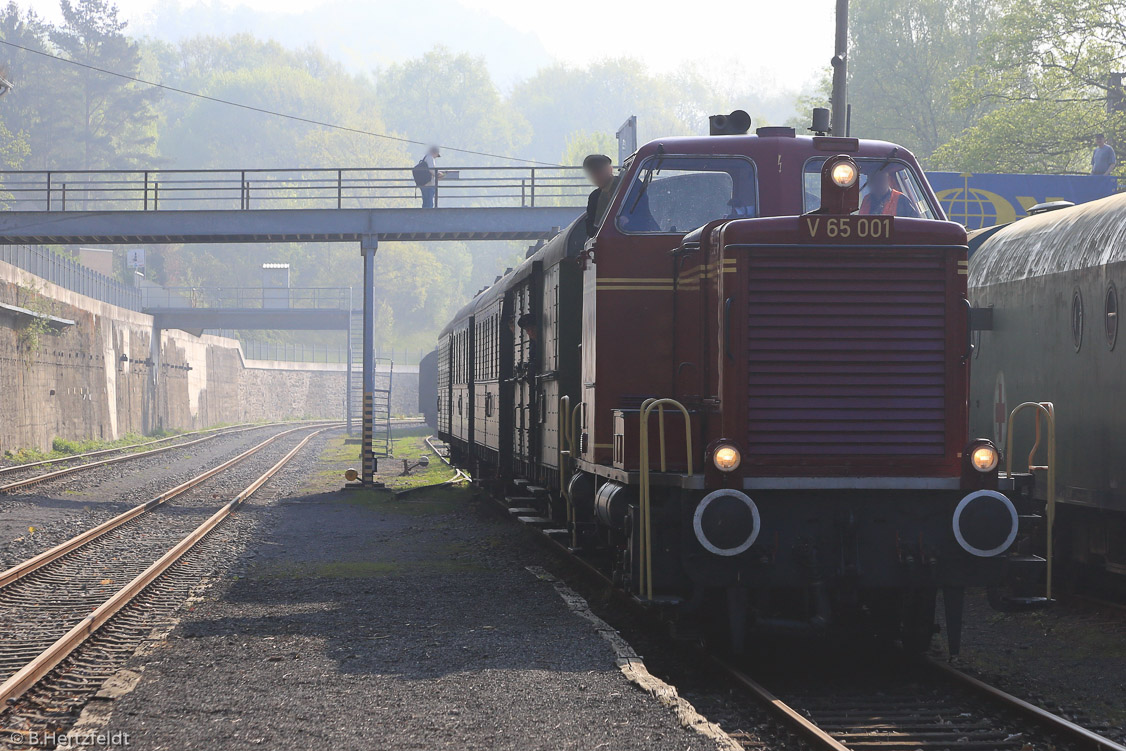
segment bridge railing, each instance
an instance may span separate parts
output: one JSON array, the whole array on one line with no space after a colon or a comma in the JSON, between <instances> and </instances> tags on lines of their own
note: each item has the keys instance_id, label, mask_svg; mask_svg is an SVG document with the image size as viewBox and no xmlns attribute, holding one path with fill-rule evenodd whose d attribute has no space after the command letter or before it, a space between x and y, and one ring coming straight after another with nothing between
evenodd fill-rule
<instances>
[{"instance_id":1,"label":"bridge railing","mask_svg":"<svg viewBox=\"0 0 1126 751\"><path fill-rule=\"evenodd\" d=\"M125 285L115 279L106 276L62 255L40 247L20 245L0 245L0 259L44 280L74 292L117 306L136 311L141 309L141 290Z\"/></svg>"},{"instance_id":2,"label":"bridge railing","mask_svg":"<svg viewBox=\"0 0 1126 751\"><path fill-rule=\"evenodd\" d=\"M290 309L347 310L351 308L351 288L317 287L221 287L154 287L143 288L143 309L169 309L198 308L286 310Z\"/></svg>"},{"instance_id":3,"label":"bridge railing","mask_svg":"<svg viewBox=\"0 0 1126 751\"><path fill-rule=\"evenodd\" d=\"M27 211L220 210L327 208L399 208L420 206L421 195L409 168L344 168L334 169L161 170L107 171L0 171L0 209ZM583 207L590 188L579 167L465 167L441 170L448 174L437 183L437 206L458 208L488 206L532 207L565 206Z\"/></svg>"}]
</instances>

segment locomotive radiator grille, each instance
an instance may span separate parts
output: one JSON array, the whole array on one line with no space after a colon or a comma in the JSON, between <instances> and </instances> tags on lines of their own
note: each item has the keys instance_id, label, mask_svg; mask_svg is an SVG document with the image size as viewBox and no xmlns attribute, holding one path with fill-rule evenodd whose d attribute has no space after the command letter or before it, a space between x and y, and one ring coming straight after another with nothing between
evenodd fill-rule
<instances>
[{"instance_id":1,"label":"locomotive radiator grille","mask_svg":"<svg viewBox=\"0 0 1126 751\"><path fill-rule=\"evenodd\" d=\"M894 256L838 248L828 252L754 251L750 255L748 313L748 447L752 455L940 455L944 454L945 328L944 258L938 253Z\"/></svg>"}]
</instances>

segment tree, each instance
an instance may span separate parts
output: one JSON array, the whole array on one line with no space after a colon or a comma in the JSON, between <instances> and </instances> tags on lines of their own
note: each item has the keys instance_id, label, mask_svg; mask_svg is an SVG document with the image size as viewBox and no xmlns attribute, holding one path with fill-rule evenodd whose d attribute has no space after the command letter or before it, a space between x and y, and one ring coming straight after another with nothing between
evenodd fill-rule
<instances>
[{"instance_id":1,"label":"tree","mask_svg":"<svg viewBox=\"0 0 1126 751\"><path fill-rule=\"evenodd\" d=\"M1016 172L1088 172L1092 135L1104 131L1116 146L1126 145L1126 110L1107 105L1122 92L1111 76L1126 67L1126 0L1002 0L997 32L986 38L979 63L957 79L958 101L968 106L985 105L992 110L936 152L935 163L951 169L972 170L995 169Z\"/></svg>"},{"instance_id":2,"label":"tree","mask_svg":"<svg viewBox=\"0 0 1126 751\"><path fill-rule=\"evenodd\" d=\"M992 29L998 28L996 0L855 0L850 11L849 100L852 105L851 133L864 138L881 138L902 144L924 159L944 143L980 118L992 106L987 101L956 100L957 88L954 81L976 66L979 46Z\"/></svg>"},{"instance_id":3,"label":"tree","mask_svg":"<svg viewBox=\"0 0 1126 751\"><path fill-rule=\"evenodd\" d=\"M587 155L598 153L605 154L616 162L618 157L617 151L618 147L614 135L610 133L580 130L569 134L565 140L560 162L564 166L580 166Z\"/></svg>"},{"instance_id":4,"label":"tree","mask_svg":"<svg viewBox=\"0 0 1126 751\"><path fill-rule=\"evenodd\" d=\"M160 96L160 90L90 69L58 64L52 75L63 84L57 109L62 126L62 137L76 146L76 163L61 165L70 168L123 168L152 163L156 139L153 106ZM142 60L138 44L125 36L126 22L119 19L116 6L105 0L60 0L64 24L50 30L50 39L62 54L75 62L135 77L141 73Z\"/></svg>"},{"instance_id":5,"label":"tree","mask_svg":"<svg viewBox=\"0 0 1126 751\"><path fill-rule=\"evenodd\" d=\"M523 153L532 158L547 161L554 159L569 135L578 131L614 133L629 115L638 115L640 144L656 137L707 133L707 115L721 111L721 104L701 100L700 79L692 74L668 77L651 76L637 60L617 59L595 63L586 68L576 69L560 64L545 68L515 87L510 97L513 107L535 125L533 138Z\"/></svg>"},{"instance_id":6,"label":"tree","mask_svg":"<svg viewBox=\"0 0 1126 751\"><path fill-rule=\"evenodd\" d=\"M58 157L67 147L59 122L57 106L61 92L59 81L55 74L58 63L40 55L5 45L0 48L0 63L15 86L4 98L2 107L5 125L12 133L21 134L29 152L22 166L41 169L58 164ZM0 13L0 38L31 50L52 51L49 39L49 26L32 11L23 11L12 1Z\"/></svg>"},{"instance_id":7,"label":"tree","mask_svg":"<svg viewBox=\"0 0 1126 751\"><path fill-rule=\"evenodd\" d=\"M503 99L493 83L483 59L464 54L455 54L439 46L418 59L393 65L378 74L376 83L379 109L387 125L395 132L407 138L505 155L512 154L530 140L531 127L523 115ZM459 164L495 164L497 160L458 152L457 157Z\"/></svg>"},{"instance_id":8,"label":"tree","mask_svg":"<svg viewBox=\"0 0 1126 751\"><path fill-rule=\"evenodd\" d=\"M4 119L0 116L0 169L7 170L16 170L22 168L30 152L26 134L22 132L14 134L5 126Z\"/></svg>"}]
</instances>

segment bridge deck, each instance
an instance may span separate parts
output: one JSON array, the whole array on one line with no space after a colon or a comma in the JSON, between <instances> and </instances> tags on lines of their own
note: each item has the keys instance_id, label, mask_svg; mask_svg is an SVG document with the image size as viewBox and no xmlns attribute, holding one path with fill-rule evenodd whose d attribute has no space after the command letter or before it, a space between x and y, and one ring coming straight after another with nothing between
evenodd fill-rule
<instances>
[{"instance_id":1,"label":"bridge deck","mask_svg":"<svg viewBox=\"0 0 1126 751\"><path fill-rule=\"evenodd\" d=\"M383 241L465 240L535 240L548 238L575 219L584 209L573 207L486 207L464 208L311 209L59 211L0 211L0 244L60 244L107 243L122 244L167 243L358 242L366 236Z\"/></svg>"}]
</instances>

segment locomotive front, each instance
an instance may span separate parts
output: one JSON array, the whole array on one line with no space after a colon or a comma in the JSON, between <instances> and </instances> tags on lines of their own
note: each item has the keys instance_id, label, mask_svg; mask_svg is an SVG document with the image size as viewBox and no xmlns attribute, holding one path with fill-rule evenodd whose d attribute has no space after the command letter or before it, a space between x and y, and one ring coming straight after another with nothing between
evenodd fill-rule
<instances>
[{"instance_id":1,"label":"locomotive front","mask_svg":"<svg viewBox=\"0 0 1126 751\"><path fill-rule=\"evenodd\" d=\"M578 465L589 472L597 518L620 532L622 580L643 599L682 598L686 609L714 616L718 602L737 647L749 625L787 628L847 627L899 637L909 648L923 648L934 633L936 595L943 591L951 650L957 653L964 587L997 584L1004 576L1004 557L1019 533L1015 506L998 488L999 451L986 439L966 441L970 343L965 230L945 218L911 155L889 144L827 138L801 138L775 131L768 138L719 138L680 145L684 150L732 148L753 167L722 163L690 187L669 144L639 155L615 201L617 221L598 234L590 267L583 347L584 377L592 391L583 407L613 401L611 442L600 442L596 415L583 425L594 435ZM695 191L730 193L731 212L688 234L670 254L669 304L651 310L649 375L638 377L640 362L613 328L596 325L619 304L638 306L624 292L653 284L617 269L618 253L633 247L635 266L648 250L628 231L640 206L649 222L661 195ZM620 368L633 374L635 392L628 393L603 376ZM597 470L607 459L619 474ZM571 495L584 494L580 478Z\"/></svg>"}]
</instances>

